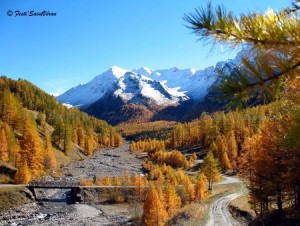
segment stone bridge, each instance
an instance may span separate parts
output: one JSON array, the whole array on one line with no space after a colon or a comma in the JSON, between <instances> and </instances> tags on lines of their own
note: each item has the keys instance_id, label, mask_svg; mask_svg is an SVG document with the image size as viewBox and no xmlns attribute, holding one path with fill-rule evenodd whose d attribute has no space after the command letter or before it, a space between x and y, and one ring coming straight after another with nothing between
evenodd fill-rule
<instances>
[{"instance_id":1,"label":"stone bridge","mask_svg":"<svg viewBox=\"0 0 300 226\"><path fill-rule=\"evenodd\" d=\"M73 201L75 202L79 202L82 201L81 198L81 191L80 184L79 182L59 181L32 181L31 183L27 185L27 187L32 193L36 201L38 199L36 195L35 189L55 189L70 190L69 198Z\"/></svg>"},{"instance_id":2,"label":"stone bridge","mask_svg":"<svg viewBox=\"0 0 300 226\"><path fill-rule=\"evenodd\" d=\"M35 199L35 200L39 200L37 197L35 189L53 189L70 190L68 197L72 202L93 201L93 199L97 199L99 201L108 201L114 196L121 196L127 199L133 199L136 194L137 187L133 186L94 186L96 185L88 186L81 186L79 182L67 181L33 181L26 186L32 193ZM148 190L148 186L146 186L142 196L145 196L146 191Z\"/></svg>"}]
</instances>

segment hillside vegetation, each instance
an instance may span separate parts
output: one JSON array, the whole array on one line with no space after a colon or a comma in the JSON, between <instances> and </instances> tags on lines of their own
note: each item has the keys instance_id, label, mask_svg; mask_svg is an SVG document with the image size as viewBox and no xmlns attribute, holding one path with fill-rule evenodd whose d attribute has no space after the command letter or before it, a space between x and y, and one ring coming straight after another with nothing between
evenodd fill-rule
<instances>
[{"instance_id":1,"label":"hillside vegetation","mask_svg":"<svg viewBox=\"0 0 300 226\"><path fill-rule=\"evenodd\" d=\"M300 128L300 84L299 80L300 64L299 44L300 34L299 26L300 20L299 16L300 11L299 0L292 2L291 6L275 11L270 9L265 12L254 12L242 13L236 16L233 12L220 5L215 7L209 2L206 7L199 7L194 12L185 14L184 19L189 29L202 41L213 43L213 47L219 45L228 49L245 48L250 52L242 60L242 66L234 68L229 76L219 71L220 82L217 88L222 95L222 99L228 100L228 107L234 107L247 113L249 104L263 104L274 103L259 109L265 109L263 114L259 111L253 115L245 114L241 121L237 118L224 127L240 125L239 129L216 135L216 131L209 127L205 127L205 142L211 146L209 154L213 154L220 159L224 169L232 167L242 174L249 187L249 202L254 210L258 215L262 225L278 225L278 220L272 214L280 218L291 211L295 213L287 217L299 224L300 194L300 174L299 170L300 156L299 148L300 142L299 136ZM263 216L270 215L274 222L269 224ZM212 124L208 118L206 126ZM255 55L255 61L253 61L252 55Z\"/></svg>"},{"instance_id":2,"label":"hillside vegetation","mask_svg":"<svg viewBox=\"0 0 300 226\"><path fill-rule=\"evenodd\" d=\"M53 150L55 149L66 155L73 150L75 146L82 151L84 155L91 155L97 148L102 146L113 147L122 145L122 137L117 133L113 127L109 125L104 121L91 117L77 109L68 109L63 105L58 103L54 97L49 95L29 82L21 79L17 81L4 77L0 77L0 160L9 164L18 169L14 179L18 183L26 183L32 179L37 178L54 169L57 167L57 161Z\"/></svg>"},{"instance_id":3,"label":"hillside vegetation","mask_svg":"<svg viewBox=\"0 0 300 226\"><path fill-rule=\"evenodd\" d=\"M125 137L132 140L138 140L143 139L154 138L165 139L166 137L167 131L171 130L177 123L174 121L152 121L154 122L136 123L123 123L116 126L116 129Z\"/></svg>"}]
</instances>

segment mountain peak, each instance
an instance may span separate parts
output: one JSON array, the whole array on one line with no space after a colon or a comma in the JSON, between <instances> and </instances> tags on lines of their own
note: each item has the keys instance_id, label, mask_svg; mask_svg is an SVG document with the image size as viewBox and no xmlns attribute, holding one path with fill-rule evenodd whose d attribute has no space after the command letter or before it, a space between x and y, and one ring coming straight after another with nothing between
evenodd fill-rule
<instances>
[{"instance_id":1,"label":"mountain peak","mask_svg":"<svg viewBox=\"0 0 300 226\"><path fill-rule=\"evenodd\" d=\"M130 70L125 69L118 66L114 66L103 73L97 76L91 81L86 84L75 87L56 98L61 102L72 104L72 105L84 107L89 105L103 97L109 91L115 88L115 85L119 85L117 94L122 93L126 100L131 98L131 94L144 94L141 96L147 96L155 102L161 102L161 105L167 105L171 102L174 103L187 98L182 97L186 95L192 99L201 99L206 93L208 88L214 80L204 81L201 77L202 72L198 75L194 69L186 69L182 70L176 67L162 70L153 70L146 67L142 67L138 69ZM170 101L165 97L167 92L168 93L175 98ZM160 96L160 92L165 93ZM165 101L155 101L160 99Z\"/></svg>"},{"instance_id":2,"label":"mountain peak","mask_svg":"<svg viewBox=\"0 0 300 226\"><path fill-rule=\"evenodd\" d=\"M180 68L173 66L175 67L170 68L171 71L175 72L181 69L178 69Z\"/></svg>"},{"instance_id":3,"label":"mountain peak","mask_svg":"<svg viewBox=\"0 0 300 226\"><path fill-rule=\"evenodd\" d=\"M240 58L249 52L246 48L237 55L236 59L218 63L215 67L210 67L203 70L185 69L180 69L176 67L160 70L153 70L144 66L133 70L129 70L116 66L111 67L110 69L97 76L91 81L86 84L78 86L69 90L56 98L61 102L71 104L74 106L80 106L85 107L102 98L109 92L113 90L118 94L119 93L126 97L125 99L132 100L134 96L140 94L156 101L159 99L167 100L161 105L165 105L169 104L168 95L175 97L170 101L175 100L176 103L181 98L183 94L194 101L201 101L207 94L210 86L217 80L218 68L224 70L225 74L229 73L230 69L240 64ZM227 64L229 68L225 67Z\"/></svg>"},{"instance_id":4,"label":"mountain peak","mask_svg":"<svg viewBox=\"0 0 300 226\"><path fill-rule=\"evenodd\" d=\"M142 67L138 69L134 69L133 71L140 74L148 76L152 74L153 72L154 71L149 68L142 66L144 67Z\"/></svg>"},{"instance_id":5,"label":"mountain peak","mask_svg":"<svg viewBox=\"0 0 300 226\"><path fill-rule=\"evenodd\" d=\"M113 66L107 71L111 73L118 78L120 78L124 76L129 70L121 68L122 67L117 66Z\"/></svg>"}]
</instances>

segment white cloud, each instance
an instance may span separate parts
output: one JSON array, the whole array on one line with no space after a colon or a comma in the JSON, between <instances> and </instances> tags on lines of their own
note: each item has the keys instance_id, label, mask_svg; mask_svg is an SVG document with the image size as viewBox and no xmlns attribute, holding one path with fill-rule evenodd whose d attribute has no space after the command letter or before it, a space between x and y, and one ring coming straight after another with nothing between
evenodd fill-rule
<instances>
[{"instance_id":1,"label":"white cloud","mask_svg":"<svg viewBox=\"0 0 300 226\"><path fill-rule=\"evenodd\" d=\"M52 95L56 97L60 95L60 93L58 92L54 92L49 94Z\"/></svg>"}]
</instances>

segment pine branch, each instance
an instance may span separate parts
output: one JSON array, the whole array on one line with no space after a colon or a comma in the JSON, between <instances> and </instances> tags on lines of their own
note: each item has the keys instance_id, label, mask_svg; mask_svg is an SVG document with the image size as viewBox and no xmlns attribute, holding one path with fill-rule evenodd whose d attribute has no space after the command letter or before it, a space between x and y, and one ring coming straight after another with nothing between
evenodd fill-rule
<instances>
[{"instance_id":1,"label":"pine branch","mask_svg":"<svg viewBox=\"0 0 300 226\"><path fill-rule=\"evenodd\" d=\"M275 80L282 76L287 74L296 69L299 67L300 67L300 60L299 62L290 67L285 70L278 73L273 72L272 76L266 78L261 80L261 81L253 83L251 83L247 85L249 88L254 87L260 85L266 84L268 82L272 80ZM238 90L236 91L242 91L240 90L242 89Z\"/></svg>"},{"instance_id":2,"label":"pine branch","mask_svg":"<svg viewBox=\"0 0 300 226\"><path fill-rule=\"evenodd\" d=\"M296 4L298 3L293 2L292 5L293 8L290 8L284 9L284 12L289 15L296 12L300 10L300 6L298 5ZM298 0L299 1L295 1L299 3L300 1Z\"/></svg>"},{"instance_id":3,"label":"pine branch","mask_svg":"<svg viewBox=\"0 0 300 226\"><path fill-rule=\"evenodd\" d=\"M266 39L262 40L256 38L244 36L238 36L233 33L222 31L224 30L215 29L217 30L211 30L209 31L214 31L216 35L225 34L223 35L229 36L241 41L253 43L255 45L259 44L262 45L272 45L276 46L281 45L300 45L300 42L293 41L289 40L281 41L274 41L270 39Z\"/></svg>"},{"instance_id":4,"label":"pine branch","mask_svg":"<svg viewBox=\"0 0 300 226\"><path fill-rule=\"evenodd\" d=\"M290 29L290 23L284 26L281 24L277 24L277 22L291 19L289 15L286 15L286 9L276 14L270 14L278 21L273 23L269 15L259 14L250 14L246 15L242 14L238 20L231 12L226 13L226 10L219 6L214 12L210 3L206 9L202 8L196 9L194 13L185 14L183 18L190 25L186 25L186 27L192 30L201 39L206 39L211 38L217 42L225 42L238 44L243 42L254 45L267 46L290 45L288 46L296 45L300 45L300 41L293 36L294 29L287 30L285 29ZM285 36L279 37L274 37L271 32L276 33L279 31ZM295 4L294 9L296 12L300 7ZM298 26L299 22L297 20L293 25ZM268 36L269 38L263 37Z\"/></svg>"},{"instance_id":5,"label":"pine branch","mask_svg":"<svg viewBox=\"0 0 300 226\"><path fill-rule=\"evenodd\" d=\"M241 14L239 18L233 16L231 11L227 12L224 8L219 6L214 10L209 2L206 8L198 8L195 13L185 14L183 19L188 23L187 28L191 29L193 33L200 37L200 40L212 40L214 45L218 43L224 44L233 47L240 45L248 45L253 50L257 51L256 62L255 66L251 65L250 61L244 60L243 72L238 68L232 72L230 76L223 75L223 80L219 87L225 97L233 102L238 101L244 102L252 98L267 98L276 99L278 96L278 92L282 86L283 79L279 79L285 76L288 80L292 78L289 73L299 68L300 64L299 50L300 44L300 32L299 28L300 22L298 12L300 8L299 4L294 3L291 9L290 8L284 9L276 13L270 10L263 14L259 13ZM296 63L291 66L286 66L290 64L291 60Z\"/></svg>"},{"instance_id":6,"label":"pine branch","mask_svg":"<svg viewBox=\"0 0 300 226\"><path fill-rule=\"evenodd\" d=\"M218 101L223 101L230 100L229 104L226 105L229 107L236 107L241 109L246 104L250 101L252 104L260 102L267 103L278 98L278 92L282 85L279 78L286 75L300 67L300 61L292 66L285 69L280 72L274 72L274 69L269 65L267 61L263 63L258 63L256 58L256 66L251 65L249 61L247 62L244 58L244 66L242 69L238 68L231 72L230 77L220 70L219 73L223 79L217 88L216 93L219 93Z\"/></svg>"}]
</instances>

